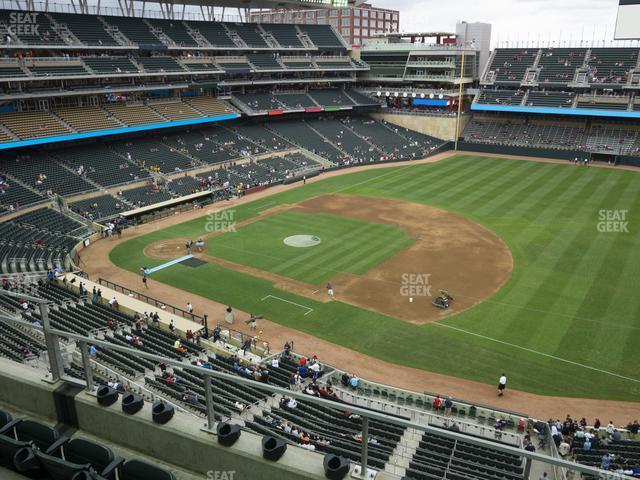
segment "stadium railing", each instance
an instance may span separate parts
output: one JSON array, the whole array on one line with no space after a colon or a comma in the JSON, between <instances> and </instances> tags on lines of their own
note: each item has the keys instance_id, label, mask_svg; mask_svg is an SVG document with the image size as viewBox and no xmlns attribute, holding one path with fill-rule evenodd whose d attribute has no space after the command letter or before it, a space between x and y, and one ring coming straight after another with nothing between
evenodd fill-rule
<instances>
[{"instance_id":1,"label":"stadium railing","mask_svg":"<svg viewBox=\"0 0 640 480\"><path fill-rule=\"evenodd\" d=\"M548 440L549 445L549 449L553 458L562 458L559 453L558 449L551 435L551 429L548 423L544 421L545 429L545 436ZM554 478L557 480L567 480L567 469L553 465L552 469L554 473Z\"/></svg>"},{"instance_id":2,"label":"stadium railing","mask_svg":"<svg viewBox=\"0 0 640 480\"><path fill-rule=\"evenodd\" d=\"M204 325L204 317L200 316L177 307L145 294L121 285L115 283L101 277L97 279L97 283L113 290L130 296L132 295L136 298L157 308L162 308L162 309L181 316L185 318Z\"/></svg>"},{"instance_id":3,"label":"stadium railing","mask_svg":"<svg viewBox=\"0 0 640 480\"><path fill-rule=\"evenodd\" d=\"M452 440L457 440L526 459L527 463L538 461L549 465L563 468L598 478L621 479L626 477L614 473L525 450L501 443L429 425L420 425L412 421L356 406L328 400L244 378L220 371L205 369L168 358L93 338L52 328L49 319L49 300L11 292L1 292L5 295L14 297L18 296L38 306L43 326L37 327L28 322L0 313L1 321L40 331L44 334L50 369L51 381L56 382L61 381L83 386L89 393L95 393L96 389L88 346L93 345L100 348L137 356L158 364L162 363L204 376L205 382L207 423L205 429L213 433L216 427L212 383L214 379L263 390L271 394L278 394L301 401L355 415L362 417L362 433L360 462L363 472L367 472L369 437L369 420L385 422ZM81 352L85 381L70 377L64 371L61 343L62 338L76 343Z\"/></svg>"}]
</instances>

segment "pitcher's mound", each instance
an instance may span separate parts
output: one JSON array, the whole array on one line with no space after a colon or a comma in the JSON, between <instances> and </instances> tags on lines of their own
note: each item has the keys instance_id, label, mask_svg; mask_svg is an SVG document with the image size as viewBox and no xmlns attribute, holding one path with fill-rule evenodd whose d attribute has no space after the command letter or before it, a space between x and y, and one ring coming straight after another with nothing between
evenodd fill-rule
<instances>
[{"instance_id":1,"label":"pitcher's mound","mask_svg":"<svg viewBox=\"0 0 640 480\"><path fill-rule=\"evenodd\" d=\"M315 246L321 243L321 239L317 236L311 235L295 235L287 237L282 241L287 245L292 247L301 248L305 248Z\"/></svg>"}]
</instances>

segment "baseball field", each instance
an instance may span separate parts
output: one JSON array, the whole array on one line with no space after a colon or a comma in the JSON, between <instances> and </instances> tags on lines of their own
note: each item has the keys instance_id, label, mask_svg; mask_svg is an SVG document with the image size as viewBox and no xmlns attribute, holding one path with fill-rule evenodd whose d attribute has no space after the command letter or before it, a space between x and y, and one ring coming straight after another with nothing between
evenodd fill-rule
<instances>
[{"instance_id":1,"label":"baseball field","mask_svg":"<svg viewBox=\"0 0 640 480\"><path fill-rule=\"evenodd\" d=\"M179 264L152 273L152 279L246 311L265 315L269 320L386 361L491 384L505 370L512 388L538 394L635 401L640 393L640 298L637 293L640 276L640 196L637 172L462 155L429 164L413 164L350 173L303 185L244 204L225 212L203 210L203 217L125 241L111 251L111 262L135 273L184 255L184 242L204 238L207 247L194 255L205 263L197 267ZM436 309L430 302L444 288L455 298L449 310ZM331 301L324 286L331 282L336 297Z\"/></svg>"}]
</instances>

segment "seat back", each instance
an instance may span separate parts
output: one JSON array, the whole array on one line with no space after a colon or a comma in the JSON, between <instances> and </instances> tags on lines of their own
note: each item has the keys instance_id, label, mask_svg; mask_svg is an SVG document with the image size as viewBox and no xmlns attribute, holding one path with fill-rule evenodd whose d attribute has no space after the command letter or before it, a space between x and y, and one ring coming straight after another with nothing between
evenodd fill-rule
<instances>
[{"instance_id":1,"label":"seat back","mask_svg":"<svg viewBox=\"0 0 640 480\"><path fill-rule=\"evenodd\" d=\"M64 447L64 456L67 461L78 464L90 464L97 472L101 472L114 460L115 456L111 450L103 446L81 438L73 438Z\"/></svg>"},{"instance_id":2,"label":"seat back","mask_svg":"<svg viewBox=\"0 0 640 480\"><path fill-rule=\"evenodd\" d=\"M30 442L25 442L17 440L13 437L13 431L9 431L4 435L0 435L0 466L13 468L13 459L17 451L22 448L30 446Z\"/></svg>"},{"instance_id":3,"label":"seat back","mask_svg":"<svg viewBox=\"0 0 640 480\"><path fill-rule=\"evenodd\" d=\"M77 472L89 471L91 466L88 464L78 464L50 455L44 453L40 451L35 451L36 456L47 471L53 480L71 480Z\"/></svg>"},{"instance_id":4,"label":"seat back","mask_svg":"<svg viewBox=\"0 0 640 480\"><path fill-rule=\"evenodd\" d=\"M128 460L123 466L121 472L120 480L176 480L176 478L172 472L165 470L153 465L137 460Z\"/></svg>"},{"instance_id":5,"label":"seat back","mask_svg":"<svg viewBox=\"0 0 640 480\"><path fill-rule=\"evenodd\" d=\"M12 421L12 415L7 412L0 410L0 429Z\"/></svg>"},{"instance_id":6,"label":"seat back","mask_svg":"<svg viewBox=\"0 0 640 480\"><path fill-rule=\"evenodd\" d=\"M60 435L55 428L30 420L22 420L16 427L16 436L19 441L26 442L31 442L41 450L45 451L56 441L60 438Z\"/></svg>"}]
</instances>

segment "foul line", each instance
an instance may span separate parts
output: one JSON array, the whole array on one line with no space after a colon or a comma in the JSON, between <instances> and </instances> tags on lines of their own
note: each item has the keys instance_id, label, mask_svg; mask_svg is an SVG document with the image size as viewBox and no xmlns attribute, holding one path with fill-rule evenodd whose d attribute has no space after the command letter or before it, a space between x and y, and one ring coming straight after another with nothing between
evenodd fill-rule
<instances>
[{"instance_id":1,"label":"foul line","mask_svg":"<svg viewBox=\"0 0 640 480\"><path fill-rule=\"evenodd\" d=\"M189 254L182 257L178 258L157 266L150 269L147 269L143 272L147 275L149 275L155 272L187 260L193 257L193 254Z\"/></svg>"},{"instance_id":2,"label":"foul line","mask_svg":"<svg viewBox=\"0 0 640 480\"><path fill-rule=\"evenodd\" d=\"M263 210L265 210L273 206L278 204L278 202L274 201L270 202L267 202L269 203L259 205L249 209L252 211Z\"/></svg>"},{"instance_id":3,"label":"foul line","mask_svg":"<svg viewBox=\"0 0 640 480\"><path fill-rule=\"evenodd\" d=\"M270 298L276 299L299 307L307 310L307 312L303 315L305 316L313 312L313 309L309 307L290 301L277 296L271 295L267 295L260 300L263 301Z\"/></svg>"},{"instance_id":4,"label":"foul line","mask_svg":"<svg viewBox=\"0 0 640 480\"><path fill-rule=\"evenodd\" d=\"M437 322L433 322L431 325L447 328L467 334L515 348L535 354L580 367L609 375L633 382L640 383L640 380L604 370L598 368L583 364L559 357L541 352L514 344L503 341L497 339L472 332L449 325Z\"/></svg>"}]
</instances>

